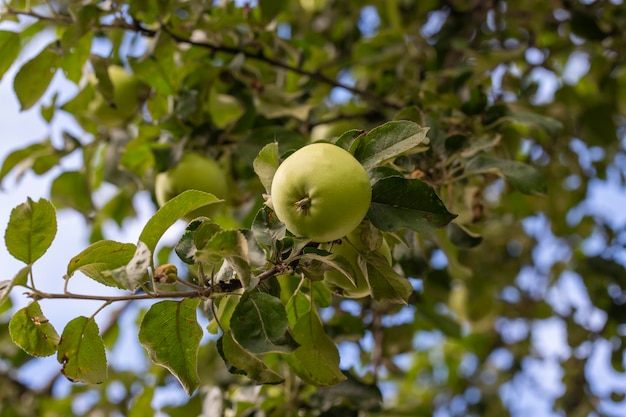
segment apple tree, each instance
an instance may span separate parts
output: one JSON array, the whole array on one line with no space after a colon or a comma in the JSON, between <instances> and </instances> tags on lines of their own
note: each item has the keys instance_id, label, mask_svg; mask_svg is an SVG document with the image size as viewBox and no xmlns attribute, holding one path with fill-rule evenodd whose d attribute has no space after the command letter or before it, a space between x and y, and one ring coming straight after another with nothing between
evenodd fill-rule
<instances>
[{"instance_id":1,"label":"apple tree","mask_svg":"<svg viewBox=\"0 0 626 417\"><path fill-rule=\"evenodd\" d=\"M21 175L54 176L47 198L25 200L4 220L6 249L22 268L4 272L0 286L0 323L6 336L0 342L0 411L8 416L70 415L77 412L76 399L90 394L83 415L323 416L524 415L525 379L545 376L552 369L562 374L532 402L562 415L609 415L615 399L590 370L604 345L611 366L622 370L624 284L622 223L609 223L588 204L588 190L610 176L621 185L626 81L624 61L626 15L621 1L384 1L282 0L257 2L8 0L0 13L0 78L11 83L22 112L37 112L52 130L48 138L18 138L0 167L0 181L19 183ZM47 277L34 268L68 231L58 228L57 214L63 211L81 213L87 237L81 251L56 260L66 272L63 277ZM126 332L144 351L144 371L119 369L111 358ZM59 374L41 389L28 386L18 377L41 358L54 357ZM154 209L137 235L121 242L110 235L137 215L138 198ZM56 302L76 313L66 324L47 319L46 308ZM184 396L184 400L169 403L161 398L164 388ZM70 380L67 396L54 392L61 380ZM41 289L42 279L59 283L56 292ZM89 281L93 292L74 291L75 283ZM122 328L120 317L134 315L133 329ZM68 158L80 158L80 169L64 169ZM31 58L21 61L21 51L38 48ZM98 308L85 310L83 300L98 301ZM174 229L178 232L174 243L165 238ZM561 353L551 355L546 339ZM102 201L102 188L115 190Z\"/></svg>"}]
</instances>

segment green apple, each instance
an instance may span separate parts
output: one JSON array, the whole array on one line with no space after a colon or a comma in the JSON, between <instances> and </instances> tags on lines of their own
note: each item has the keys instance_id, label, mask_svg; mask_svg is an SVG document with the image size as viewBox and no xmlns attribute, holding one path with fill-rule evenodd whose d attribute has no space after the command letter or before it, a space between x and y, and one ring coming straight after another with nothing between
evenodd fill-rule
<instances>
[{"instance_id":1,"label":"green apple","mask_svg":"<svg viewBox=\"0 0 626 417\"><path fill-rule=\"evenodd\" d=\"M363 167L349 152L338 146L328 143L313 143L298 150L286 158L279 166L273 178L271 188L271 203L277 217L293 235L309 238L314 242L328 242L342 238L357 227L367 214L371 201L371 187L367 173Z\"/></svg>"},{"instance_id":2,"label":"green apple","mask_svg":"<svg viewBox=\"0 0 626 417\"><path fill-rule=\"evenodd\" d=\"M354 283L342 273L336 270L327 271L324 275L324 284L333 292L341 296L348 298L361 298L371 294L370 288L367 280L359 267L358 258L361 256L366 256L370 252L367 248L371 245L369 237L366 237L366 232L360 227L354 231L340 241L332 244L324 244L320 246L321 249L330 250L331 253L342 256L348 260L354 271ZM391 264L392 262L392 256L390 248L387 242L381 236L377 247L372 251L381 255Z\"/></svg>"},{"instance_id":3,"label":"green apple","mask_svg":"<svg viewBox=\"0 0 626 417\"><path fill-rule=\"evenodd\" d=\"M221 199L226 199L228 195L228 186L225 174L222 169L215 160L195 152L184 154L179 163L167 171L157 174L155 181L155 193L157 202L159 206L163 206L169 200L187 190L197 190L210 193ZM185 217L186 220L191 220L195 218L203 216L208 217L213 217L220 209L220 204L217 203L197 209Z\"/></svg>"},{"instance_id":4,"label":"green apple","mask_svg":"<svg viewBox=\"0 0 626 417\"><path fill-rule=\"evenodd\" d=\"M141 106L142 101L146 98L147 92L147 86L136 77L119 66L114 65L108 67L108 74L113 86L113 101L107 100L100 92L96 91L94 99L88 105L85 115L93 122L102 127L111 128L122 127L126 125L133 116L137 114Z\"/></svg>"}]
</instances>

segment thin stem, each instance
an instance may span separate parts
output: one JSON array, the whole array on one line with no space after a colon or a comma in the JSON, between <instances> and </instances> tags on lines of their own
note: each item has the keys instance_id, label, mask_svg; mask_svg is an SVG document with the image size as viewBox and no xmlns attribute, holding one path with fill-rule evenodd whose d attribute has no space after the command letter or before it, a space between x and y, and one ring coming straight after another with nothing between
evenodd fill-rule
<instances>
[{"instance_id":1,"label":"thin stem","mask_svg":"<svg viewBox=\"0 0 626 417\"><path fill-rule=\"evenodd\" d=\"M238 47L234 47L206 42L195 41L180 35L163 25L160 29L167 34L178 43L184 43L218 52L234 55L242 55L249 59L265 63L277 68L283 69L293 73L308 77L315 81L345 90L370 102L370 103L397 110L402 109L403 105L365 90L345 84L323 74L319 70L311 71L300 68L266 55L260 50L251 51ZM120 21L112 24L95 23L94 29L105 30L119 29L137 32L144 36L152 38L156 36L158 31L145 28L136 20L133 25ZM64 16L47 16L28 10L17 10L6 6L5 12L17 16L27 16L60 25L71 25L75 23L72 18Z\"/></svg>"}]
</instances>

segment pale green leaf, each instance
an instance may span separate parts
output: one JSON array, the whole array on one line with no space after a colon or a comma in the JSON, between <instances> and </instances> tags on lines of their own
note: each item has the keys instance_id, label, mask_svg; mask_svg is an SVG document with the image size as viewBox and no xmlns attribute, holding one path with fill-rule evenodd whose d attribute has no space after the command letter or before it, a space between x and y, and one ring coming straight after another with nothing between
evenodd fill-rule
<instances>
[{"instance_id":1,"label":"pale green leaf","mask_svg":"<svg viewBox=\"0 0 626 417\"><path fill-rule=\"evenodd\" d=\"M233 339L231 332L227 331L223 335L218 343L218 348L231 373L242 374L259 384L277 384L283 382L284 378L272 370L266 365L256 356L248 352Z\"/></svg>"},{"instance_id":2,"label":"pale green leaf","mask_svg":"<svg viewBox=\"0 0 626 417\"><path fill-rule=\"evenodd\" d=\"M33 356L40 357L49 356L55 353L60 339L58 334L53 326L44 315L37 301L33 301L26 307L19 310L14 314L9 323L9 332L13 341L27 353Z\"/></svg>"}]
</instances>

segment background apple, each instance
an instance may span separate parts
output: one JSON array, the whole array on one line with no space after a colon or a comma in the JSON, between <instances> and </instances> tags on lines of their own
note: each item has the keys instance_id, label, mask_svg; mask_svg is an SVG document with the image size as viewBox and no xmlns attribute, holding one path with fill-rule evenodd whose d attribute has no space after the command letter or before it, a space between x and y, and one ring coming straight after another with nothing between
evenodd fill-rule
<instances>
[{"instance_id":1,"label":"background apple","mask_svg":"<svg viewBox=\"0 0 626 417\"><path fill-rule=\"evenodd\" d=\"M109 77L113 86L113 101L107 100L100 92L96 91L94 99L89 104L87 108L86 115L89 119L100 126L109 128L122 127L139 111L142 101L146 98L148 89L137 77L130 73L120 66L113 65L108 67L108 71Z\"/></svg>"},{"instance_id":2,"label":"background apple","mask_svg":"<svg viewBox=\"0 0 626 417\"><path fill-rule=\"evenodd\" d=\"M225 174L222 169L215 160L198 153L185 153L178 164L167 171L157 174L155 181L155 192L158 205L161 206L174 197L187 190L197 190L210 193L221 199L226 199L228 195L228 186ZM184 218L188 221L201 216L212 217L219 211L222 204L217 203L195 210Z\"/></svg>"}]
</instances>

